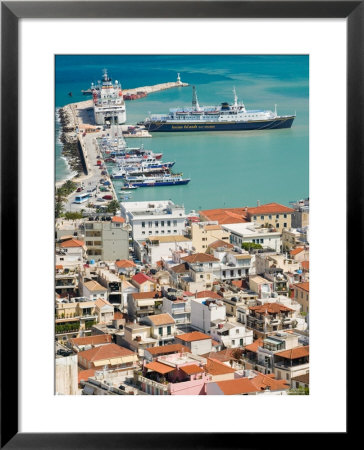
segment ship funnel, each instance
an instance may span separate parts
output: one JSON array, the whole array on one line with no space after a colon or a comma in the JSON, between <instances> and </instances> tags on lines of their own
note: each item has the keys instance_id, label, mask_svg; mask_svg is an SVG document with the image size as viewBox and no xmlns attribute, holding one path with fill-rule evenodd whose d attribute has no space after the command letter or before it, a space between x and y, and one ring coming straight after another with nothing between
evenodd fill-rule
<instances>
[{"instance_id":1,"label":"ship funnel","mask_svg":"<svg viewBox=\"0 0 364 450\"><path fill-rule=\"evenodd\" d=\"M199 110L199 105L198 101L197 94L195 86L192 87L193 89L192 106L197 110Z\"/></svg>"}]
</instances>

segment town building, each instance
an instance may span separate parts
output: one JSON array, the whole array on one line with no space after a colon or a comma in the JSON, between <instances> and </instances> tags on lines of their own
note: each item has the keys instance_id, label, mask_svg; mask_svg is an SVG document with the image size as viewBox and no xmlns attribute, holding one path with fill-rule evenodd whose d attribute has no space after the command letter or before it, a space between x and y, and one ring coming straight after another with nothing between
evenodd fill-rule
<instances>
[{"instance_id":1,"label":"town building","mask_svg":"<svg viewBox=\"0 0 364 450\"><path fill-rule=\"evenodd\" d=\"M292 349L281 351L274 354L274 374L278 380L284 380L289 383L291 383L291 379L301 375L309 374L309 346L300 346Z\"/></svg>"},{"instance_id":2,"label":"town building","mask_svg":"<svg viewBox=\"0 0 364 450\"><path fill-rule=\"evenodd\" d=\"M137 288L139 292L149 292L156 289L156 284L157 286L156 280L142 272L139 272L131 278L131 283Z\"/></svg>"},{"instance_id":3,"label":"town building","mask_svg":"<svg viewBox=\"0 0 364 450\"><path fill-rule=\"evenodd\" d=\"M210 330L211 337L215 340L223 344L224 348L233 348L242 347L251 344L253 341L253 331L248 329L240 323L223 320L219 319L212 322Z\"/></svg>"},{"instance_id":4,"label":"town building","mask_svg":"<svg viewBox=\"0 0 364 450\"><path fill-rule=\"evenodd\" d=\"M143 263L155 266L157 262L163 259L170 259L173 251L177 251L181 253L182 256L187 256L192 251L193 245L192 241L183 235L167 235L163 236L149 236L141 245L140 254L143 255L141 259Z\"/></svg>"},{"instance_id":5,"label":"town building","mask_svg":"<svg viewBox=\"0 0 364 450\"><path fill-rule=\"evenodd\" d=\"M97 274L97 280L99 284L106 288L108 292L108 300L112 305L121 307L122 303L122 280L116 274L105 268L98 268L96 272Z\"/></svg>"},{"instance_id":6,"label":"town building","mask_svg":"<svg viewBox=\"0 0 364 450\"><path fill-rule=\"evenodd\" d=\"M173 295L168 295L163 297L162 313L167 313L171 315L175 321L177 327L180 326L189 325L191 322L191 301L189 298L185 297L176 296L171 293Z\"/></svg>"},{"instance_id":7,"label":"town building","mask_svg":"<svg viewBox=\"0 0 364 450\"><path fill-rule=\"evenodd\" d=\"M301 282L303 283L298 283L293 285L293 296L296 301L302 306L302 312L308 315L309 311L309 282Z\"/></svg>"},{"instance_id":8,"label":"town building","mask_svg":"<svg viewBox=\"0 0 364 450\"><path fill-rule=\"evenodd\" d=\"M158 342L159 342L157 338L152 337L152 330L151 326L139 324L140 323L127 323L124 328L124 335L122 341L121 341L123 345L128 347L131 350L138 353L139 356L143 356L146 348L152 348L158 346Z\"/></svg>"},{"instance_id":9,"label":"town building","mask_svg":"<svg viewBox=\"0 0 364 450\"><path fill-rule=\"evenodd\" d=\"M166 201L121 202L121 214L132 227L132 236L134 241L142 241L151 236L183 235L184 233L186 218L185 210L183 206L175 205L171 200Z\"/></svg>"},{"instance_id":10,"label":"town building","mask_svg":"<svg viewBox=\"0 0 364 450\"><path fill-rule=\"evenodd\" d=\"M264 375L258 372L250 371L244 371L244 376L240 378L236 378L232 380L220 381L212 382L207 385L206 391L207 395L256 395L279 394L286 394L289 388L289 384L287 384L285 380L277 380L271 375Z\"/></svg>"},{"instance_id":11,"label":"town building","mask_svg":"<svg viewBox=\"0 0 364 450\"><path fill-rule=\"evenodd\" d=\"M115 216L110 220L105 221L97 220L90 220L84 223L85 233L85 238L88 258L97 261L114 261L118 259L129 259L129 234L131 230L130 226L125 223L125 219Z\"/></svg>"},{"instance_id":12,"label":"town building","mask_svg":"<svg viewBox=\"0 0 364 450\"><path fill-rule=\"evenodd\" d=\"M271 250L276 252L280 252L282 247L282 231L277 229L276 231L273 227L263 226L264 224L253 222L254 223L240 223L227 225L223 225L223 228L230 233L230 242L234 245L240 248L247 243L260 244L262 248Z\"/></svg>"},{"instance_id":13,"label":"town building","mask_svg":"<svg viewBox=\"0 0 364 450\"><path fill-rule=\"evenodd\" d=\"M249 315L247 318L247 327L254 331L254 338L261 337L265 337L272 333L281 330L288 330L294 328L296 324L296 320L294 317L294 310L279 303L266 303L262 305L249 307Z\"/></svg>"},{"instance_id":14,"label":"town building","mask_svg":"<svg viewBox=\"0 0 364 450\"><path fill-rule=\"evenodd\" d=\"M163 345L166 343L171 343L174 339L176 332L176 326L175 321L171 315L167 313L160 314L147 316L141 319L140 322L147 325L151 327L151 337L158 339L159 345Z\"/></svg>"},{"instance_id":15,"label":"town building","mask_svg":"<svg viewBox=\"0 0 364 450\"><path fill-rule=\"evenodd\" d=\"M196 331L187 333L181 334L175 336L176 343L178 343L188 348L191 353L195 355L201 355L205 353L208 353L212 351L212 339L210 335Z\"/></svg>"},{"instance_id":16,"label":"town building","mask_svg":"<svg viewBox=\"0 0 364 450\"><path fill-rule=\"evenodd\" d=\"M86 257L86 247L85 242L77 239L72 238L70 239L62 240L56 247L56 265L62 265L68 267L82 266L83 262Z\"/></svg>"},{"instance_id":17,"label":"town building","mask_svg":"<svg viewBox=\"0 0 364 450\"><path fill-rule=\"evenodd\" d=\"M230 234L220 226L216 220L212 222L204 222L192 223L190 229L190 234L194 251L197 253L202 253L206 252L210 244L219 241L229 243Z\"/></svg>"},{"instance_id":18,"label":"town building","mask_svg":"<svg viewBox=\"0 0 364 450\"><path fill-rule=\"evenodd\" d=\"M272 297L273 291L274 293L273 286L273 282L262 277L258 275L254 276L250 276L249 279L249 286L250 290L258 294L258 298L267 298Z\"/></svg>"},{"instance_id":19,"label":"town building","mask_svg":"<svg viewBox=\"0 0 364 450\"><path fill-rule=\"evenodd\" d=\"M184 346L180 344L168 344L166 345L153 347L149 347L144 350L144 359L148 362L150 362L157 359L157 358L161 356L173 354L180 353L180 354L189 352L189 348Z\"/></svg>"},{"instance_id":20,"label":"town building","mask_svg":"<svg viewBox=\"0 0 364 450\"><path fill-rule=\"evenodd\" d=\"M137 320L138 322L143 318L160 312L160 309L163 302L163 297L160 291L154 291L156 290L148 292L140 292L132 293L128 295L128 316L133 320Z\"/></svg>"},{"instance_id":21,"label":"town building","mask_svg":"<svg viewBox=\"0 0 364 450\"><path fill-rule=\"evenodd\" d=\"M138 362L138 356L132 351L113 343L110 344L104 345L80 352L77 354L78 358L78 364L85 369L97 368L104 369L132 368Z\"/></svg>"},{"instance_id":22,"label":"town building","mask_svg":"<svg viewBox=\"0 0 364 450\"><path fill-rule=\"evenodd\" d=\"M213 322L219 319L224 321L226 318L226 308L223 302L219 300L208 298L195 298L191 300L191 326L196 329L197 329L206 333L210 332L212 322Z\"/></svg>"},{"instance_id":23,"label":"town building","mask_svg":"<svg viewBox=\"0 0 364 450\"><path fill-rule=\"evenodd\" d=\"M99 298L106 300L107 300L108 296L108 290L99 283L97 281L88 279L89 278L84 278L84 280L79 282L79 286L80 294L83 296L88 298L92 300L95 300Z\"/></svg>"},{"instance_id":24,"label":"town building","mask_svg":"<svg viewBox=\"0 0 364 450\"><path fill-rule=\"evenodd\" d=\"M152 395L206 395L206 385L210 378L204 369L205 359L189 353L174 353L167 355L158 357L155 361L150 362L144 361L144 363L142 375L137 375L137 379L141 390Z\"/></svg>"}]
</instances>

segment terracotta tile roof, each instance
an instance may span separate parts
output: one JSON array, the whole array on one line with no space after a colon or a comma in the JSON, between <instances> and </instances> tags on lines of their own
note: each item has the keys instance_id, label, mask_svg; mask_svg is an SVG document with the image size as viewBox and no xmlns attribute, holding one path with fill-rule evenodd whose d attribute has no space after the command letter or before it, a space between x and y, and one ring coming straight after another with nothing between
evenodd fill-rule
<instances>
[{"instance_id":1,"label":"terracotta tile roof","mask_svg":"<svg viewBox=\"0 0 364 450\"><path fill-rule=\"evenodd\" d=\"M196 294L196 298L204 298L206 297L211 298L218 299L220 300L224 298L222 297L215 292L214 291L206 290L205 291L201 291Z\"/></svg>"},{"instance_id":2,"label":"terracotta tile roof","mask_svg":"<svg viewBox=\"0 0 364 450\"><path fill-rule=\"evenodd\" d=\"M142 292L132 293L132 296L134 300L148 299L161 298L161 293L157 291L149 291L147 292Z\"/></svg>"},{"instance_id":3,"label":"terracotta tile roof","mask_svg":"<svg viewBox=\"0 0 364 450\"><path fill-rule=\"evenodd\" d=\"M294 256L302 252L303 250L304 252L304 248L302 247L298 247L296 248L291 250L290 253L291 256Z\"/></svg>"},{"instance_id":4,"label":"terracotta tile roof","mask_svg":"<svg viewBox=\"0 0 364 450\"><path fill-rule=\"evenodd\" d=\"M134 281L139 284L139 285L144 283L148 281L153 283L156 281L147 275L141 272L139 272L139 273L133 276L132 279Z\"/></svg>"},{"instance_id":5,"label":"terracotta tile roof","mask_svg":"<svg viewBox=\"0 0 364 450\"><path fill-rule=\"evenodd\" d=\"M123 259L125 260L120 260L115 262L115 265L119 268L123 268L136 267L136 265L133 261L127 260Z\"/></svg>"},{"instance_id":6,"label":"terracotta tile roof","mask_svg":"<svg viewBox=\"0 0 364 450\"><path fill-rule=\"evenodd\" d=\"M175 367L172 367L161 363L156 361L149 363L144 366L145 367L150 370L155 371L161 374L165 374L171 372L175 370Z\"/></svg>"},{"instance_id":7,"label":"terracotta tile roof","mask_svg":"<svg viewBox=\"0 0 364 450\"><path fill-rule=\"evenodd\" d=\"M217 240L208 245L208 248L212 248L215 249L220 247L229 248L234 248L234 245L221 239Z\"/></svg>"},{"instance_id":8,"label":"terracotta tile roof","mask_svg":"<svg viewBox=\"0 0 364 450\"><path fill-rule=\"evenodd\" d=\"M187 365L179 368L188 375L191 375L199 373L204 373L204 369L195 364L190 364L192 365Z\"/></svg>"},{"instance_id":9,"label":"terracotta tile roof","mask_svg":"<svg viewBox=\"0 0 364 450\"><path fill-rule=\"evenodd\" d=\"M78 376L78 383L79 385L82 380L87 381L89 377L93 377L94 376L97 369L95 368L91 369L83 370L79 371Z\"/></svg>"},{"instance_id":10,"label":"terracotta tile roof","mask_svg":"<svg viewBox=\"0 0 364 450\"><path fill-rule=\"evenodd\" d=\"M222 345L221 343L212 339L212 346L214 347Z\"/></svg>"},{"instance_id":11,"label":"terracotta tile roof","mask_svg":"<svg viewBox=\"0 0 364 450\"><path fill-rule=\"evenodd\" d=\"M221 230L221 226L219 225L205 225L203 228L208 231L209 230Z\"/></svg>"},{"instance_id":12,"label":"terracotta tile roof","mask_svg":"<svg viewBox=\"0 0 364 450\"><path fill-rule=\"evenodd\" d=\"M294 310L283 305L276 303L266 303L263 305L249 307L249 310L254 311L260 314L264 315L280 313L286 311L294 311Z\"/></svg>"},{"instance_id":13,"label":"terracotta tile roof","mask_svg":"<svg viewBox=\"0 0 364 450\"><path fill-rule=\"evenodd\" d=\"M161 260L159 261L157 261L156 264L158 267L163 267L163 261Z\"/></svg>"},{"instance_id":14,"label":"terracotta tile roof","mask_svg":"<svg viewBox=\"0 0 364 450\"><path fill-rule=\"evenodd\" d=\"M112 342L112 336L103 334L104 335L98 335L83 337L70 339L71 346L72 345L78 346L83 345L98 345L110 343Z\"/></svg>"},{"instance_id":15,"label":"terracotta tile roof","mask_svg":"<svg viewBox=\"0 0 364 450\"><path fill-rule=\"evenodd\" d=\"M151 355L156 356L163 355L172 353L189 352L190 350L186 347L180 344L171 344L162 346L155 347L151 347L144 349L147 350Z\"/></svg>"},{"instance_id":16,"label":"terracotta tile roof","mask_svg":"<svg viewBox=\"0 0 364 450\"><path fill-rule=\"evenodd\" d=\"M113 217L112 218L112 222L115 223L125 223L125 219L121 217L115 216Z\"/></svg>"},{"instance_id":17,"label":"terracotta tile roof","mask_svg":"<svg viewBox=\"0 0 364 450\"><path fill-rule=\"evenodd\" d=\"M297 283L292 286L295 288L296 288L296 287L305 291L309 292L309 282L303 282L301 283Z\"/></svg>"},{"instance_id":18,"label":"terracotta tile roof","mask_svg":"<svg viewBox=\"0 0 364 450\"><path fill-rule=\"evenodd\" d=\"M179 242L190 242L190 239L183 235L169 235L165 236L150 236L148 237L148 241L158 241L162 243Z\"/></svg>"},{"instance_id":19,"label":"terracotta tile roof","mask_svg":"<svg viewBox=\"0 0 364 450\"><path fill-rule=\"evenodd\" d=\"M193 331L195 332L191 332L179 335L176 335L176 339L178 339L184 342L190 342L207 339L211 339L211 336L208 335L197 331Z\"/></svg>"},{"instance_id":20,"label":"terracotta tile roof","mask_svg":"<svg viewBox=\"0 0 364 450\"><path fill-rule=\"evenodd\" d=\"M60 270L63 269L63 265L57 265L55 266L56 270Z\"/></svg>"},{"instance_id":21,"label":"terracotta tile roof","mask_svg":"<svg viewBox=\"0 0 364 450\"><path fill-rule=\"evenodd\" d=\"M263 339L261 338L259 338L256 340L251 344L245 346L245 350L246 350L257 353L256 352L258 351L258 347L262 347L263 345Z\"/></svg>"},{"instance_id":22,"label":"terracotta tile roof","mask_svg":"<svg viewBox=\"0 0 364 450\"><path fill-rule=\"evenodd\" d=\"M236 370L230 367L229 367L216 359L211 358L207 358L207 363L205 367L207 373L211 374L212 375L222 375L232 373L236 372L234 371Z\"/></svg>"},{"instance_id":23,"label":"terracotta tile roof","mask_svg":"<svg viewBox=\"0 0 364 450\"><path fill-rule=\"evenodd\" d=\"M246 215L246 208L226 208L222 209L217 209L205 210L199 211L200 215L206 219L210 221L217 221L221 225L225 224L242 223L248 222Z\"/></svg>"},{"instance_id":24,"label":"terracotta tile roof","mask_svg":"<svg viewBox=\"0 0 364 450\"><path fill-rule=\"evenodd\" d=\"M272 214L287 213L292 213L296 210L293 209L277 203L267 203L269 204L261 205L262 206L248 208L248 215Z\"/></svg>"},{"instance_id":25,"label":"terracotta tile roof","mask_svg":"<svg viewBox=\"0 0 364 450\"><path fill-rule=\"evenodd\" d=\"M181 259L189 263L206 262L216 262L220 260L216 258L211 255L209 255L205 253L196 253L182 258Z\"/></svg>"},{"instance_id":26,"label":"terracotta tile roof","mask_svg":"<svg viewBox=\"0 0 364 450\"><path fill-rule=\"evenodd\" d=\"M60 244L60 247L65 248L82 247L85 245L84 242L76 239L70 239L65 241Z\"/></svg>"},{"instance_id":27,"label":"terracotta tile roof","mask_svg":"<svg viewBox=\"0 0 364 450\"><path fill-rule=\"evenodd\" d=\"M175 273L184 273L188 271L188 264L186 263L181 263L183 264L179 264L171 268L171 270Z\"/></svg>"},{"instance_id":28,"label":"terracotta tile roof","mask_svg":"<svg viewBox=\"0 0 364 450\"><path fill-rule=\"evenodd\" d=\"M121 358L127 356L136 356L135 353L130 350L113 343L104 345L97 347L78 353L79 357L83 358L90 362L94 362L100 360L104 360L116 358Z\"/></svg>"},{"instance_id":29,"label":"terracotta tile roof","mask_svg":"<svg viewBox=\"0 0 364 450\"><path fill-rule=\"evenodd\" d=\"M85 287L90 291L100 291L105 292L108 290L105 288L95 280L91 280L84 283L84 287Z\"/></svg>"},{"instance_id":30,"label":"terracotta tile roof","mask_svg":"<svg viewBox=\"0 0 364 450\"><path fill-rule=\"evenodd\" d=\"M115 312L114 313L114 320L119 320L124 319L124 314L119 311Z\"/></svg>"},{"instance_id":31,"label":"terracotta tile roof","mask_svg":"<svg viewBox=\"0 0 364 450\"><path fill-rule=\"evenodd\" d=\"M173 324L175 324L175 321L171 315L167 313L162 313L164 314L151 315L146 317L145 319L149 319L153 324L155 326Z\"/></svg>"},{"instance_id":32,"label":"terracotta tile roof","mask_svg":"<svg viewBox=\"0 0 364 450\"><path fill-rule=\"evenodd\" d=\"M302 261L301 264L302 269L306 271L309 271L309 261Z\"/></svg>"},{"instance_id":33,"label":"terracotta tile roof","mask_svg":"<svg viewBox=\"0 0 364 450\"><path fill-rule=\"evenodd\" d=\"M308 385L309 383L309 373L308 373L294 377L291 378L291 381L297 381Z\"/></svg>"},{"instance_id":34,"label":"terracotta tile roof","mask_svg":"<svg viewBox=\"0 0 364 450\"><path fill-rule=\"evenodd\" d=\"M231 283L234 286L242 289L246 289L248 287L246 282L243 280L232 280Z\"/></svg>"},{"instance_id":35,"label":"terracotta tile roof","mask_svg":"<svg viewBox=\"0 0 364 450\"><path fill-rule=\"evenodd\" d=\"M105 306L113 307L112 306L112 305L106 300L99 298L95 301L95 305L100 309L104 307Z\"/></svg>"},{"instance_id":36,"label":"terracotta tile roof","mask_svg":"<svg viewBox=\"0 0 364 450\"><path fill-rule=\"evenodd\" d=\"M309 356L309 346L299 346L301 347L296 347L292 349L283 351L275 353L275 355L285 358L290 360L299 358Z\"/></svg>"},{"instance_id":37,"label":"terracotta tile roof","mask_svg":"<svg viewBox=\"0 0 364 450\"><path fill-rule=\"evenodd\" d=\"M278 390L289 389L289 385L287 384L285 380L276 380L269 376L264 375L260 373L253 378L240 378L232 380L223 381L215 382L220 388L225 395L236 395L255 392L259 392L264 391L266 387L269 387L271 391Z\"/></svg>"},{"instance_id":38,"label":"terracotta tile roof","mask_svg":"<svg viewBox=\"0 0 364 450\"><path fill-rule=\"evenodd\" d=\"M210 358L214 360L218 360L220 362L227 362L235 358L233 358L232 354L234 351L234 349L230 348L226 349L225 349L218 352L211 352L201 355L201 356L206 358Z\"/></svg>"}]
</instances>

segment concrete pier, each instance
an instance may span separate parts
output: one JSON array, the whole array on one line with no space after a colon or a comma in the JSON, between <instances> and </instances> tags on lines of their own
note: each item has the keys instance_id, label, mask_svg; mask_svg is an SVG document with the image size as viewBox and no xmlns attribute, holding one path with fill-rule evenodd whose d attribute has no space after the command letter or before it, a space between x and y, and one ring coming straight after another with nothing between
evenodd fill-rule
<instances>
[{"instance_id":1,"label":"concrete pier","mask_svg":"<svg viewBox=\"0 0 364 450\"><path fill-rule=\"evenodd\" d=\"M149 94L160 91L172 88L179 87L184 87L188 86L188 83L185 83L178 81L174 82L170 82L149 86L145 86L137 88L129 89L123 89L123 94L128 95L136 94L138 92L143 92L147 94Z\"/></svg>"}]
</instances>

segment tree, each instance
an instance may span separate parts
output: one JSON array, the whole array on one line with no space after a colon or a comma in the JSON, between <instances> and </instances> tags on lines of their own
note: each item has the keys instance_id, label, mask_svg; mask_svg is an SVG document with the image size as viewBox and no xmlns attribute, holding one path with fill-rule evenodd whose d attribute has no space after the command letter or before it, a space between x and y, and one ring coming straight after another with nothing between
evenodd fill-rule
<instances>
[{"instance_id":1,"label":"tree","mask_svg":"<svg viewBox=\"0 0 364 450\"><path fill-rule=\"evenodd\" d=\"M111 213L116 214L116 213L119 209L119 202L117 200L113 200L109 202L107 206L107 212Z\"/></svg>"},{"instance_id":2,"label":"tree","mask_svg":"<svg viewBox=\"0 0 364 450\"><path fill-rule=\"evenodd\" d=\"M309 387L305 387L301 386L298 388L292 388L286 393L289 395L309 395Z\"/></svg>"},{"instance_id":3,"label":"tree","mask_svg":"<svg viewBox=\"0 0 364 450\"><path fill-rule=\"evenodd\" d=\"M261 249L263 248L261 244L258 244L250 242L245 242L243 243L242 244L242 248L247 251L250 251L252 249Z\"/></svg>"}]
</instances>

